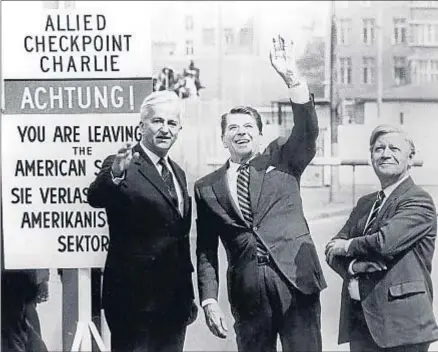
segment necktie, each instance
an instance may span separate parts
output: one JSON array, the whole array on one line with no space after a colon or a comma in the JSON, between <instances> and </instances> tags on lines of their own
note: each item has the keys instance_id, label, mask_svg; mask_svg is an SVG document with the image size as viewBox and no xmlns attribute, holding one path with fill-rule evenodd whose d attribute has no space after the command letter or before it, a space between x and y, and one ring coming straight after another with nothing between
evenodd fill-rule
<instances>
[{"instance_id":1,"label":"necktie","mask_svg":"<svg viewBox=\"0 0 438 352\"><path fill-rule=\"evenodd\" d=\"M377 215L382 205L383 201L385 197L383 190L380 190L378 194L375 202L373 206L369 220L364 231L364 235L368 235L371 229L373 224L377 217Z\"/></svg>"},{"instance_id":2,"label":"necktie","mask_svg":"<svg viewBox=\"0 0 438 352\"><path fill-rule=\"evenodd\" d=\"M172 200L175 206L178 207L178 199L176 190L173 179L173 175L172 174L168 168L164 159L165 158L161 158L157 164L161 165L162 169L161 175L167 187Z\"/></svg>"},{"instance_id":3,"label":"necktie","mask_svg":"<svg viewBox=\"0 0 438 352\"><path fill-rule=\"evenodd\" d=\"M237 179L237 193L239 205L243 216L246 221L252 226L253 218L249 190L249 179L250 181L249 164L242 164L238 169L239 173Z\"/></svg>"}]
</instances>

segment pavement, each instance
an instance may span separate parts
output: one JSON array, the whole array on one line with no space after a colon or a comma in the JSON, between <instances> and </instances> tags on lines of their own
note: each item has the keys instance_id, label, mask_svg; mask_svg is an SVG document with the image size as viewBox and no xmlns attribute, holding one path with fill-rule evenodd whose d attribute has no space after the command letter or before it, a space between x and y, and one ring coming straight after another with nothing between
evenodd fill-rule
<instances>
[{"instance_id":1,"label":"pavement","mask_svg":"<svg viewBox=\"0 0 438 352\"><path fill-rule=\"evenodd\" d=\"M354 199L351 184L339 188L331 195L329 187L302 188L301 193L304 212L310 226L312 233L315 233L315 240L321 248L326 241L337 233L343 224L358 198L370 192L378 190L377 185L357 186L354 191ZM51 269L51 276L49 284L50 300L37 306L41 322L43 337L50 351L62 351L62 284L56 269ZM186 341L186 351L214 350L216 346L223 350L231 351L235 350L235 343L232 335L225 341L218 345L217 339L210 336L210 332L205 328L204 318L202 314L189 329ZM438 186L423 186L433 197L436 205L438 205ZM326 325L326 336L336 334L336 319ZM343 350L344 346L337 346L335 340L327 342L330 350ZM191 235L192 243L192 252L194 252L196 235L193 230ZM328 307L332 306L332 302L338 300L329 298L326 303ZM227 306L226 293L222 295L223 305ZM225 266L225 254L221 248L221 255ZM323 233L323 238L318 239L317 233ZM332 316L334 311L329 311L326 316ZM231 325L228 330L233 330ZM338 296L337 291L334 297ZM330 331L333 325L334 330Z\"/></svg>"}]
</instances>

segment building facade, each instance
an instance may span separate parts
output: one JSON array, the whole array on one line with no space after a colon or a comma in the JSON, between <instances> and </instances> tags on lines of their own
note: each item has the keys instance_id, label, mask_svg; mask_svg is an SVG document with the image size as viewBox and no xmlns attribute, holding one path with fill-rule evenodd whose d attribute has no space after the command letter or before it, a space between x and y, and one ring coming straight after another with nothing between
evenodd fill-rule
<instances>
[{"instance_id":1,"label":"building facade","mask_svg":"<svg viewBox=\"0 0 438 352\"><path fill-rule=\"evenodd\" d=\"M195 64L200 70L200 79L205 88L201 90L201 98L205 101L216 99L229 102L234 105L270 106L272 101L287 97L287 90L281 80L271 67L269 60L269 51L272 45L272 33L280 33L287 38L296 40L300 46L299 55L301 55L304 47L312 33L303 26L311 20L313 8L304 4L296 5L291 2L277 3L273 6L265 2L246 3L242 2L204 2L184 1L165 4L151 16L151 28L153 72L157 73L164 66L169 66L179 73L193 60ZM296 15L298 7L304 16ZM315 28L316 33L322 28ZM268 8L264 13L263 7ZM321 22L315 19L316 23Z\"/></svg>"},{"instance_id":2,"label":"building facade","mask_svg":"<svg viewBox=\"0 0 438 352\"><path fill-rule=\"evenodd\" d=\"M352 99L365 93L374 92L377 97L379 62L380 62L382 89L386 89L411 83L420 84L438 80L438 1L335 1L336 30L336 58L337 62L336 83L337 92L340 99ZM343 109L349 109L347 102Z\"/></svg>"}]
</instances>

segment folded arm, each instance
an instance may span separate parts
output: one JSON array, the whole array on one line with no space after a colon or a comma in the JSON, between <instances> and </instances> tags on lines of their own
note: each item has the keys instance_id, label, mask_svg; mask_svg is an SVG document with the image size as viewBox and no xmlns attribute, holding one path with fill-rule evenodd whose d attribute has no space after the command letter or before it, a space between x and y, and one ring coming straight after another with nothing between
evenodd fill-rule
<instances>
[{"instance_id":1,"label":"folded arm","mask_svg":"<svg viewBox=\"0 0 438 352\"><path fill-rule=\"evenodd\" d=\"M432 200L427 194L416 197L411 197L400 202L397 210L393 217L389 218L381 225L378 231L369 235L355 238L351 241L346 254L348 257L367 256L379 256L390 260L396 255L405 251L415 245L421 239L432 232L436 222L436 211Z\"/></svg>"},{"instance_id":2,"label":"folded arm","mask_svg":"<svg viewBox=\"0 0 438 352\"><path fill-rule=\"evenodd\" d=\"M350 239L350 235L354 230L355 225L357 221L357 209L360 209L358 204L353 210L350 215L346 222L342 228L337 235L332 238L327 245L325 250L326 260L329 266L336 272L344 279L345 279L352 275L352 258L348 258L343 256L337 256L331 255L330 250L331 252L330 245L333 241L339 240L346 240L346 241Z\"/></svg>"}]
</instances>

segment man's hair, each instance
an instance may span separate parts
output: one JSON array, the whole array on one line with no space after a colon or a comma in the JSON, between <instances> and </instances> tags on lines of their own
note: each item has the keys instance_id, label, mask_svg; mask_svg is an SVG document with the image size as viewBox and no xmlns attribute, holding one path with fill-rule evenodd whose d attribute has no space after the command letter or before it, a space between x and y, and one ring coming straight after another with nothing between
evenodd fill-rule
<instances>
[{"instance_id":1,"label":"man's hair","mask_svg":"<svg viewBox=\"0 0 438 352\"><path fill-rule=\"evenodd\" d=\"M412 156L413 155L415 155L416 149L415 151L415 146L412 139L408 136L404 130L397 126L389 125L379 125L372 131L370 139L370 150L371 152L377 140L381 135L384 135L390 133L394 133L401 134L405 139L408 143L410 147Z\"/></svg>"},{"instance_id":2,"label":"man's hair","mask_svg":"<svg viewBox=\"0 0 438 352\"><path fill-rule=\"evenodd\" d=\"M180 99L177 94L173 91L164 90L162 91L156 91L147 96L142 103L140 110L140 115L141 119L148 117L152 110L155 105L166 103L169 104L174 104L181 112L181 103Z\"/></svg>"},{"instance_id":3,"label":"man's hair","mask_svg":"<svg viewBox=\"0 0 438 352\"><path fill-rule=\"evenodd\" d=\"M263 125L261 116L260 115L257 110L251 107L247 106L238 106L233 108L228 112L226 113L221 116L221 137L223 137L224 136L227 124L227 119L229 115L236 114L246 114L252 116L255 120L260 134L262 134Z\"/></svg>"}]
</instances>

